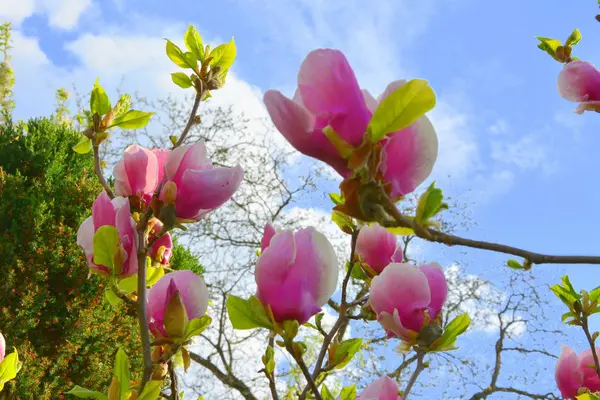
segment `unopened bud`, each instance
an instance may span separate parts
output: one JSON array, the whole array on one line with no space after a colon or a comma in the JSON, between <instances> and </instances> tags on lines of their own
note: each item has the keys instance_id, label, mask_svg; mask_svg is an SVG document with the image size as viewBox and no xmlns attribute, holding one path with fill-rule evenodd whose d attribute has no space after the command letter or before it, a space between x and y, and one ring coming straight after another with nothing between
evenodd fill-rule
<instances>
[{"instance_id":1,"label":"unopened bud","mask_svg":"<svg viewBox=\"0 0 600 400\"><path fill-rule=\"evenodd\" d=\"M177 196L177 185L172 181L168 181L164 186L162 190L163 200L164 204L174 204Z\"/></svg>"},{"instance_id":2,"label":"unopened bud","mask_svg":"<svg viewBox=\"0 0 600 400\"><path fill-rule=\"evenodd\" d=\"M215 76L216 77L212 77L207 83L207 88L210 90L215 90L220 88L221 86L222 88L222 84L219 78Z\"/></svg>"},{"instance_id":3,"label":"unopened bud","mask_svg":"<svg viewBox=\"0 0 600 400\"><path fill-rule=\"evenodd\" d=\"M118 378L114 375L113 378L109 387L108 392L108 400L119 400L119 391L120 387Z\"/></svg>"},{"instance_id":4,"label":"unopened bud","mask_svg":"<svg viewBox=\"0 0 600 400\"><path fill-rule=\"evenodd\" d=\"M153 369L152 380L163 380L166 375L167 375L168 371L168 366L166 362L162 362L153 366Z\"/></svg>"},{"instance_id":5,"label":"unopened bud","mask_svg":"<svg viewBox=\"0 0 600 400\"><path fill-rule=\"evenodd\" d=\"M156 346L152 353L152 358L151 358L153 362L160 360L161 358L164 354L164 348L161 346Z\"/></svg>"},{"instance_id":6,"label":"unopened bud","mask_svg":"<svg viewBox=\"0 0 600 400\"><path fill-rule=\"evenodd\" d=\"M426 346L430 346L432 344L442 335L443 331L441 327L437 325L431 324L425 327L420 331L419 336L419 342Z\"/></svg>"},{"instance_id":7,"label":"unopened bud","mask_svg":"<svg viewBox=\"0 0 600 400\"><path fill-rule=\"evenodd\" d=\"M211 70L213 74L213 75L217 75L221 70L221 67L217 65L217 66L212 67Z\"/></svg>"},{"instance_id":8,"label":"unopened bud","mask_svg":"<svg viewBox=\"0 0 600 400\"><path fill-rule=\"evenodd\" d=\"M177 224L177 220L176 209L174 204L166 204L161 207L160 212L159 218L163 224L163 229L170 230L174 228Z\"/></svg>"}]
</instances>

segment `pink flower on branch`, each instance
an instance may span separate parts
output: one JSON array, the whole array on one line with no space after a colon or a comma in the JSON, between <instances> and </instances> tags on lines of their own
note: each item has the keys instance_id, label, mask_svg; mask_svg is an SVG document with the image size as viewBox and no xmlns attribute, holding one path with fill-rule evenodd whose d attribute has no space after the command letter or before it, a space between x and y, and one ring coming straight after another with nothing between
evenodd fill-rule
<instances>
[{"instance_id":1,"label":"pink flower on branch","mask_svg":"<svg viewBox=\"0 0 600 400\"><path fill-rule=\"evenodd\" d=\"M587 110L596 111L600 111L600 72L592 63L585 61L578 60L567 63L561 71L558 78L558 89L561 96L570 101L580 103L575 111L580 114Z\"/></svg>"},{"instance_id":2,"label":"pink flower on branch","mask_svg":"<svg viewBox=\"0 0 600 400\"><path fill-rule=\"evenodd\" d=\"M403 254L401 246L397 244L396 236L391 233L383 227L378 224L370 226L365 226L360 229L357 239L356 246L356 254L359 255L362 261L368 264L371 269L378 273L382 272L384 268L392 262L403 262Z\"/></svg>"},{"instance_id":3,"label":"pink flower on branch","mask_svg":"<svg viewBox=\"0 0 600 400\"><path fill-rule=\"evenodd\" d=\"M593 355L591 349L589 349L578 355L572 349L567 346L563 346L563 350L556 365L555 377L558 388L564 398L574 398L581 387L585 387L593 392L600 391L600 379L595 371ZM600 355L600 349L596 348L596 354Z\"/></svg>"},{"instance_id":4,"label":"pink flower on branch","mask_svg":"<svg viewBox=\"0 0 600 400\"><path fill-rule=\"evenodd\" d=\"M345 178L349 176L348 160L340 153L323 132L323 128L330 127L348 145L356 149L363 143L368 125L374 111L382 100L407 81L393 81L377 100L365 90L361 91L353 71L344 55L340 51L328 49L318 49L309 53L301 65L298 75L298 87L292 100L277 91L269 89L264 96L264 102L274 124L292 146L302 153L327 163ZM407 128L389 134L381 142L383 147L381 163L379 169L385 182L392 185L391 196L395 198L411 192L430 174L437 156L437 137L434 129L427 117L423 116Z\"/></svg>"},{"instance_id":5,"label":"pink flower on branch","mask_svg":"<svg viewBox=\"0 0 600 400\"><path fill-rule=\"evenodd\" d=\"M436 263L426 264L418 266L407 263L391 263L384 269L382 273L373 279L370 288L370 303L372 308L377 315L378 320L387 333L389 337L398 337L407 342L413 342L418 336L421 329L425 327L429 321L434 320L440 312L446 300L448 290L447 283L441 266Z\"/></svg>"},{"instance_id":6,"label":"pink flower on branch","mask_svg":"<svg viewBox=\"0 0 600 400\"><path fill-rule=\"evenodd\" d=\"M155 261L164 265L168 265L172 255L173 242L171 236L168 232L164 234L156 240L153 239L161 232L163 225L158 219L152 219L149 223L150 231L148 239L148 243L153 242L152 246L148 249L148 255Z\"/></svg>"},{"instance_id":7,"label":"pink flower on branch","mask_svg":"<svg viewBox=\"0 0 600 400\"><path fill-rule=\"evenodd\" d=\"M383 376L370 384L357 396L356 400L403 400L398 394L399 389L397 383L392 379L387 376Z\"/></svg>"},{"instance_id":8,"label":"pink flower on branch","mask_svg":"<svg viewBox=\"0 0 600 400\"><path fill-rule=\"evenodd\" d=\"M84 251L90 268L104 276L108 276L111 272L107 266L94 264L94 235L100 227L105 226L116 227L119 238L119 249L120 253L118 257L119 270L114 272L119 278L123 278L135 274L138 268L137 250L138 246L138 240L135 221L130 215L130 207L128 199L123 197L117 197L111 201L105 191L102 191L93 204L92 211L92 215L83 221L77 233L77 243Z\"/></svg>"},{"instance_id":9,"label":"pink flower on branch","mask_svg":"<svg viewBox=\"0 0 600 400\"><path fill-rule=\"evenodd\" d=\"M169 305L173 300L173 296L178 296L185 310L185 320L197 319L203 317L206 313L208 305L208 290L203 279L191 271L187 270L182 270L170 273L164 276L150 289L148 294L147 313L149 328L155 337L169 337L167 324L169 319L172 320L178 316L168 316L167 312ZM179 324L183 321L175 321Z\"/></svg>"},{"instance_id":10,"label":"pink flower on branch","mask_svg":"<svg viewBox=\"0 0 600 400\"><path fill-rule=\"evenodd\" d=\"M113 170L115 191L115 195L124 197L135 196L141 199L147 200L151 197L159 182L159 163L155 151L136 145L131 145L125 150L123 159L118 162Z\"/></svg>"},{"instance_id":11,"label":"pink flower on branch","mask_svg":"<svg viewBox=\"0 0 600 400\"><path fill-rule=\"evenodd\" d=\"M214 167L208 157L204 141L201 141L192 145L182 146L170 152L164 171L167 181L161 192L159 199L168 203L173 201L178 219L197 221L229 200L237 190L243 178L243 169L239 166L231 168L219 167Z\"/></svg>"},{"instance_id":12,"label":"pink flower on branch","mask_svg":"<svg viewBox=\"0 0 600 400\"><path fill-rule=\"evenodd\" d=\"M296 320L301 324L320 311L322 307L334 293L337 285L339 269L337 259L333 248L325 236L311 227L300 230L294 233L290 231L284 231L276 232L271 225L266 225L263 240L263 251L257 262L255 276L257 287L257 297L265 307L270 306L276 321Z\"/></svg>"},{"instance_id":13,"label":"pink flower on branch","mask_svg":"<svg viewBox=\"0 0 600 400\"><path fill-rule=\"evenodd\" d=\"M0 332L0 362L2 362L5 356L6 345L4 336Z\"/></svg>"}]
</instances>

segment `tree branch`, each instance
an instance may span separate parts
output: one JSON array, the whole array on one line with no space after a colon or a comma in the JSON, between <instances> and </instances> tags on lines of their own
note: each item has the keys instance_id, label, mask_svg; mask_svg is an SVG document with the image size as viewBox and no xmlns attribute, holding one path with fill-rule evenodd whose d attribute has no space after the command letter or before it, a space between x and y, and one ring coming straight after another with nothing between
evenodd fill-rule
<instances>
[{"instance_id":1,"label":"tree branch","mask_svg":"<svg viewBox=\"0 0 600 400\"><path fill-rule=\"evenodd\" d=\"M408 219L401 213L393 202L385 195L384 197L388 203L386 209L395 220L391 223L384 223L389 227L405 227L413 229L417 237L433 242L441 243L450 246L462 246L508 254L521 257L529 261L534 264L600 264L600 256L562 256L541 254L510 246L491 242L481 241L464 238L448 234L429 228L421 226L413 221Z\"/></svg>"},{"instance_id":2,"label":"tree branch","mask_svg":"<svg viewBox=\"0 0 600 400\"><path fill-rule=\"evenodd\" d=\"M110 199L114 199L115 195L105 178L103 174L102 168L100 164L99 147L98 143L93 145L94 168L96 174L102 186L110 198Z\"/></svg>"},{"instance_id":3,"label":"tree branch","mask_svg":"<svg viewBox=\"0 0 600 400\"><path fill-rule=\"evenodd\" d=\"M595 341L592 337L589 330L588 321L588 314L582 313L581 321L582 325L582 329L583 329L590 347L591 349L595 367L595 370L599 378L600 376L600 364L596 350L595 345Z\"/></svg>"},{"instance_id":4,"label":"tree branch","mask_svg":"<svg viewBox=\"0 0 600 400\"><path fill-rule=\"evenodd\" d=\"M403 394L403 399L406 400L409 394L417 380L420 373L424 370L425 366L423 360L426 353L420 350L417 350L417 364L414 371L409 380Z\"/></svg>"},{"instance_id":5,"label":"tree branch","mask_svg":"<svg viewBox=\"0 0 600 400\"><path fill-rule=\"evenodd\" d=\"M313 377L310 373L301 355L297 355L292 346L290 342L286 343L286 348L292 356L300 368L304 376L307 381L307 385L312 391L316 400L324 400L321 396L318 388Z\"/></svg>"},{"instance_id":6,"label":"tree branch","mask_svg":"<svg viewBox=\"0 0 600 400\"><path fill-rule=\"evenodd\" d=\"M171 392L170 397L171 400L178 400L179 396L178 382L177 379L178 379L175 371L174 364L172 360L168 361L168 371L170 378L171 383L170 384L170 388Z\"/></svg>"},{"instance_id":7,"label":"tree branch","mask_svg":"<svg viewBox=\"0 0 600 400\"><path fill-rule=\"evenodd\" d=\"M252 393L249 387L245 383L235 376L231 374L226 374L220 370L217 366L208 360L193 352L189 352L191 360L199 364L213 373L213 375L223 383L229 387L236 390L247 400L258 400Z\"/></svg>"}]
</instances>

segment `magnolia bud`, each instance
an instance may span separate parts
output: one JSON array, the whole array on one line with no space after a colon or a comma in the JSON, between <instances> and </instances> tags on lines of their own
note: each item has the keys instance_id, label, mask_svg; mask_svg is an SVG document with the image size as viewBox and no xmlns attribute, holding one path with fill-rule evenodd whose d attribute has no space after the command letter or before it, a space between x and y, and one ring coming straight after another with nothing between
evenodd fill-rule
<instances>
[{"instance_id":1,"label":"magnolia bud","mask_svg":"<svg viewBox=\"0 0 600 400\"><path fill-rule=\"evenodd\" d=\"M164 204L174 204L177 196L177 185L172 181L168 181L164 186L162 190Z\"/></svg>"},{"instance_id":2,"label":"magnolia bud","mask_svg":"<svg viewBox=\"0 0 600 400\"><path fill-rule=\"evenodd\" d=\"M210 90L214 90L218 89L223 86L222 85L222 84L218 77L214 77L208 81L207 84L207 88Z\"/></svg>"},{"instance_id":3,"label":"magnolia bud","mask_svg":"<svg viewBox=\"0 0 600 400\"><path fill-rule=\"evenodd\" d=\"M166 362L162 362L159 364L155 364L153 367L153 372L151 380L163 380L166 375L167 375L168 371L168 366Z\"/></svg>"},{"instance_id":4,"label":"magnolia bud","mask_svg":"<svg viewBox=\"0 0 600 400\"><path fill-rule=\"evenodd\" d=\"M419 342L426 346L428 346L432 344L442 335L443 331L441 327L437 325L431 324L425 327L420 331L419 338Z\"/></svg>"}]
</instances>

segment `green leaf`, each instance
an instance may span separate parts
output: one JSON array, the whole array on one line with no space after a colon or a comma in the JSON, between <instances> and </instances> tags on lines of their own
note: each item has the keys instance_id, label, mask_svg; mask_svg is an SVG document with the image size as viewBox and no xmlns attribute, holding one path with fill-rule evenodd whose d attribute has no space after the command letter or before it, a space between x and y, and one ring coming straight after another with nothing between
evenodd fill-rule
<instances>
[{"instance_id":1,"label":"green leaf","mask_svg":"<svg viewBox=\"0 0 600 400\"><path fill-rule=\"evenodd\" d=\"M351 385L353 386L344 387L341 392L340 395L340 400L355 400L357 395L356 389L356 385Z\"/></svg>"},{"instance_id":2,"label":"green leaf","mask_svg":"<svg viewBox=\"0 0 600 400\"><path fill-rule=\"evenodd\" d=\"M0 391L1 391L5 383L15 378L17 374L21 368L22 364L19 360L17 351L15 348L14 352L6 356L0 363Z\"/></svg>"},{"instance_id":3,"label":"green leaf","mask_svg":"<svg viewBox=\"0 0 600 400\"><path fill-rule=\"evenodd\" d=\"M131 97L129 94L125 94L121 96L121 97L113 108L114 112L114 116L115 118L120 116L124 114L128 111L129 111L131 103Z\"/></svg>"},{"instance_id":4,"label":"green leaf","mask_svg":"<svg viewBox=\"0 0 600 400\"><path fill-rule=\"evenodd\" d=\"M340 194L336 193L329 193L329 196L333 203L337 205L340 205L344 204L344 199Z\"/></svg>"},{"instance_id":5,"label":"green leaf","mask_svg":"<svg viewBox=\"0 0 600 400\"><path fill-rule=\"evenodd\" d=\"M263 327L261 328L272 329L272 325L267 315L264 307L257 298L253 296L248 300L243 299L233 295L229 295L226 304L230 320L234 328L242 330Z\"/></svg>"},{"instance_id":6,"label":"green leaf","mask_svg":"<svg viewBox=\"0 0 600 400\"><path fill-rule=\"evenodd\" d=\"M199 33L194 26L190 24L184 36L184 42L187 49L194 55L197 60L204 61L204 48L202 39Z\"/></svg>"},{"instance_id":7,"label":"green leaf","mask_svg":"<svg viewBox=\"0 0 600 400\"><path fill-rule=\"evenodd\" d=\"M98 400L108 400L107 396L101 392L88 390L79 386L75 386L74 388L67 392L64 393L66 394L70 394L75 396L79 398L90 398Z\"/></svg>"},{"instance_id":8,"label":"green leaf","mask_svg":"<svg viewBox=\"0 0 600 400\"><path fill-rule=\"evenodd\" d=\"M152 380L147 382L143 390L138 397L137 400L156 400L160 399L160 394L163 382L162 380Z\"/></svg>"},{"instance_id":9,"label":"green leaf","mask_svg":"<svg viewBox=\"0 0 600 400\"><path fill-rule=\"evenodd\" d=\"M565 46L568 46L572 47L576 45L580 41L582 37L580 31L577 29L575 29L570 35L565 43Z\"/></svg>"},{"instance_id":10,"label":"green leaf","mask_svg":"<svg viewBox=\"0 0 600 400\"><path fill-rule=\"evenodd\" d=\"M331 219L343 232L350 234L353 232L355 226L352 218L343 213L339 211L333 211Z\"/></svg>"},{"instance_id":11,"label":"green leaf","mask_svg":"<svg viewBox=\"0 0 600 400\"><path fill-rule=\"evenodd\" d=\"M147 266L146 286L151 287L159 281L165 274L164 268L160 267L157 267ZM136 289L137 287L137 281L136 283Z\"/></svg>"},{"instance_id":12,"label":"green leaf","mask_svg":"<svg viewBox=\"0 0 600 400\"><path fill-rule=\"evenodd\" d=\"M210 57L212 57L210 64L211 68L219 66L221 69L219 74L222 75L227 72L232 65L236 57L237 51L233 36L229 43L220 45L218 46L210 52Z\"/></svg>"},{"instance_id":13,"label":"green leaf","mask_svg":"<svg viewBox=\"0 0 600 400\"><path fill-rule=\"evenodd\" d=\"M523 269L523 266L517 261L513 259L509 259L507 262L507 266L510 268L515 269Z\"/></svg>"},{"instance_id":14,"label":"green leaf","mask_svg":"<svg viewBox=\"0 0 600 400\"><path fill-rule=\"evenodd\" d=\"M211 324L212 320L210 316L205 315L200 318L193 319L189 321L185 329L184 336L186 340L192 338L190 337L196 336L200 334Z\"/></svg>"},{"instance_id":15,"label":"green leaf","mask_svg":"<svg viewBox=\"0 0 600 400\"><path fill-rule=\"evenodd\" d=\"M131 378L129 368L129 360L127 356L123 350L119 348L116 354L114 365L113 375L118 379L119 383L119 400L127 400L127 395L129 391L129 383Z\"/></svg>"},{"instance_id":16,"label":"green leaf","mask_svg":"<svg viewBox=\"0 0 600 400\"><path fill-rule=\"evenodd\" d=\"M283 326L284 334L286 339L291 340L295 338L297 334L299 329L299 325L298 321L294 320L287 320L283 322Z\"/></svg>"},{"instance_id":17,"label":"green leaf","mask_svg":"<svg viewBox=\"0 0 600 400\"><path fill-rule=\"evenodd\" d=\"M316 326L322 329L322 321L325 313L321 312L315 315L315 322Z\"/></svg>"},{"instance_id":18,"label":"green leaf","mask_svg":"<svg viewBox=\"0 0 600 400\"><path fill-rule=\"evenodd\" d=\"M271 346L267 346L265 353L261 358L267 372L267 373L271 374L274 370L275 369L274 350Z\"/></svg>"},{"instance_id":19,"label":"green leaf","mask_svg":"<svg viewBox=\"0 0 600 400\"><path fill-rule=\"evenodd\" d=\"M182 88L188 88L192 86L193 84L189 76L186 74L182 72L176 72L178 73L173 73L171 74L172 80L174 83Z\"/></svg>"},{"instance_id":20,"label":"green leaf","mask_svg":"<svg viewBox=\"0 0 600 400\"><path fill-rule=\"evenodd\" d=\"M117 296L117 294L110 288L105 291L105 297L108 302L114 307L121 303L123 300Z\"/></svg>"},{"instance_id":21,"label":"green leaf","mask_svg":"<svg viewBox=\"0 0 600 400\"><path fill-rule=\"evenodd\" d=\"M355 263L352 269L351 273L351 277L358 280L364 280L368 278L368 277L365 273L361 267L359 263ZM346 270L352 265L348 262L346 265Z\"/></svg>"},{"instance_id":22,"label":"green leaf","mask_svg":"<svg viewBox=\"0 0 600 400\"><path fill-rule=\"evenodd\" d=\"M598 287L589 292L589 295L588 295L590 303L594 303L594 302L599 300L600 298L600 287Z\"/></svg>"},{"instance_id":23,"label":"green leaf","mask_svg":"<svg viewBox=\"0 0 600 400\"><path fill-rule=\"evenodd\" d=\"M186 310L179 291L175 291L168 303L165 312L165 319L164 324L165 330L169 337L182 338L185 336L185 329L189 321Z\"/></svg>"},{"instance_id":24,"label":"green leaf","mask_svg":"<svg viewBox=\"0 0 600 400\"><path fill-rule=\"evenodd\" d=\"M80 154L84 154L89 153L92 149L92 143L91 139L84 135L81 139L73 148L74 151Z\"/></svg>"},{"instance_id":25,"label":"green leaf","mask_svg":"<svg viewBox=\"0 0 600 400\"><path fill-rule=\"evenodd\" d=\"M102 116L110 111L111 107L110 101L105 91L99 84L99 77L95 83L93 89L91 93L90 102L90 109L92 114L96 113L100 116Z\"/></svg>"},{"instance_id":26,"label":"green leaf","mask_svg":"<svg viewBox=\"0 0 600 400\"><path fill-rule=\"evenodd\" d=\"M324 383L321 388L321 393L320 393L323 400L334 400L336 399Z\"/></svg>"},{"instance_id":27,"label":"green leaf","mask_svg":"<svg viewBox=\"0 0 600 400\"><path fill-rule=\"evenodd\" d=\"M347 365L352 359L356 353L360 350L362 344L363 338L355 338L353 339L348 339L341 342L335 346L335 354L333 360L333 365L337 368L335 369L340 369Z\"/></svg>"},{"instance_id":28,"label":"green leaf","mask_svg":"<svg viewBox=\"0 0 600 400\"><path fill-rule=\"evenodd\" d=\"M435 182L433 182L424 193L420 196L417 207L416 214L416 220L420 223L425 223L443 209L447 208L447 204L444 208L442 189L435 188Z\"/></svg>"},{"instance_id":29,"label":"green leaf","mask_svg":"<svg viewBox=\"0 0 600 400\"><path fill-rule=\"evenodd\" d=\"M152 112L146 112L134 110L130 110L122 115L114 119L111 124L108 128L116 127L117 126L123 129L140 129L144 127L148 124L151 117L154 113Z\"/></svg>"},{"instance_id":30,"label":"green leaf","mask_svg":"<svg viewBox=\"0 0 600 400\"><path fill-rule=\"evenodd\" d=\"M183 52L179 47L170 41L171 40L166 39L167 41L166 47L166 51L168 58L178 66L182 68L195 68L195 65L190 65Z\"/></svg>"},{"instance_id":31,"label":"green leaf","mask_svg":"<svg viewBox=\"0 0 600 400\"><path fill-rule=\"evenodd\" d=\"M440 351L452 348L454 343L459 335L466 331L469 326L471 321L469 316L466 312L454 318L445 328L443 333L431 346L432 349Z\"/></svg>"},{"instance_id":32,"label":"green leaf","mask_svg":"<svg viewBox=\"0 0 600 400\"><path fill-rule=\"evenodd\" d=\"M554 58L556 59L556 51L559 46L562 46L562 43L558 40L549 38L541 37L535 37L541 42L538 44L538 48L546 52Z\"/></svg>"},{"instance_id":33,"label":"green leaf","mask_svg":"<svg viewBox=\"0 0 600 400\"><path fill-rule=\"evenodd\" d=\"M93 253L94 251L93 261L95 264L105 266L111 271L113 271L115 266L115 253L121 249L119 248L120 242L120 238L116 227L108 225L104 225L99 228L94 235L93 240Z\"/></svg>"},{"instance_id":34,"label":"green leaf","mask_svg":"<svg viewBox=\"0 0 600 400\"><path fill-rule=\"evenodd\" d=\"M386 227L386 230L391 233L397 236L403 236L414 235L415 233L413 229L412 228L404 227ZM371 226L374 223L370 223Z\"/></svg>"},{"instance_id":35,"label":"green leaf","mask_svg":"<svg viewBox=\"0 0 600 400\"><path fill-rule=\"evenodd\" d=\"M383 139L386 134L400 130L409 126L433 108L436 103L436 96L426 80L414 79L394 91L380 103L378 107L375 111L368 126L368 132L371 142L376 143Z\"/></svg>"}]
</instances>

